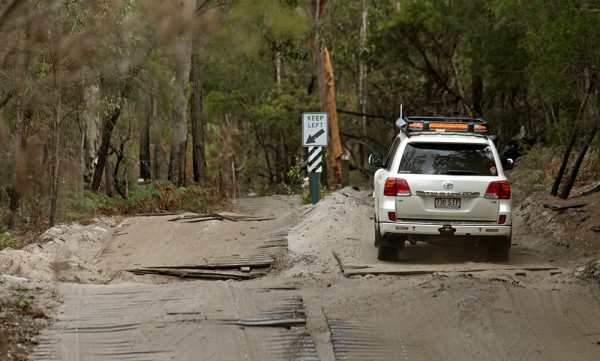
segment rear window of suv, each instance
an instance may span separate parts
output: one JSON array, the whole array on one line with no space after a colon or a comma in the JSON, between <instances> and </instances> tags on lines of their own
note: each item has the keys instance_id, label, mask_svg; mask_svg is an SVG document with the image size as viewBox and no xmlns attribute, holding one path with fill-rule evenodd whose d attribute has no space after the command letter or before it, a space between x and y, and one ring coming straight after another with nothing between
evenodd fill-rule
<instances>
[{"instance_id":1,"label":"rear window of suv","mask_svg":"<svg viewBox=\"0 0 600 361\"><path fill-rule=\"evenodd\" d=\"M445 143L407 143L400 162L399 173L416 174L457 175L466 175L497 176L497 170L492 151L488 144L467 144Z\"/></svg>"}]
</instances>

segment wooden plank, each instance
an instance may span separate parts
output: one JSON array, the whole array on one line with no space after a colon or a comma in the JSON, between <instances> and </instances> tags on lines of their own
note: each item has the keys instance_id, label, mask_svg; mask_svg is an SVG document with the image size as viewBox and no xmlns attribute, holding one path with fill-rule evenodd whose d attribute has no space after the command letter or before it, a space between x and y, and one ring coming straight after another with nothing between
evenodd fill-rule
<instances>
[{"instance_id":1,"label":"wooden plank","mask_svg":"<svg viewBox=\"0 0 600 361\"><path fill-rule=\"evenodd\" d=\"M141 269L132 269L126 271L139 275L156 275L169 276L183 278L205 279L220 280L226 280L230 279L237 280L247 280L252 279L265 274L263 273L249 273L219 272L200 270L182 269L145 268Z\"/></svg>"},{"instance_id":2,"label":"wooden plank","mask_svg":"<svg viewBox=\"0 0 600 361\"><path fill-rule=\"evenodd\" d=\"M273 260L272 258L266 258L262 260L234 261L230 262L218 262L205 264L195 265L164 266L146 267L140 269L183 269L206 270L214 270L218 269L225 270L229 270L238 269L242 267L261 268L268 268L272 266Z\"/></svg>"},{"instance_id":3,"label":"wooden plank","mask_svg":"<svg viewBox=\"0 0 600 361\"><path fill-rule=\"evenodd\" d=\"M382 269L373 268L369 269L361 268L363 269L353 269L349 267L344 267L344 275L347 276L383 275L398 275L402 276L411 275L439 274L450 273L473 273L489 271L528 271L532 272L541 271L555 271L560 269L558 267L536 266L524 266L522 267L510 267L502 268L504 267L497 268L497 267L465 269L422 269L418 270L414 269L400 269L396 268Z\"/></svg>"}]
</instances>

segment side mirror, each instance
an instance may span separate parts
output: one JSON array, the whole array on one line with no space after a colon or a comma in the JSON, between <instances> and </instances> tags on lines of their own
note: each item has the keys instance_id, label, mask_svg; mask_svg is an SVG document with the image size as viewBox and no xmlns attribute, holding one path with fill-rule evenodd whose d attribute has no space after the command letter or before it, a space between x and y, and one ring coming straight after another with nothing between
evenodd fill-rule
<instances>
[{"instance_id":1,"label":"side mirror","mask_svg":"<svg viewBox=\"0 0 600 361\"><path fill-rule=\"evenodd\" d=\"M371 154L368 159L368 163L372 166L377 168L381 168L383 165L383 157L381 154L375 153L373 154Z\"/></svg>"},{"instance_id":2,"label":"side mirror","mask_svg":"<svg viewBox=\"0 0 600 361\"><path fill-rule=\"evenodd\" d=\"M510 170L514 168L514 162L512 158L502 157L501 158L501 163L504 170Z\"/></svg>"}]
</instances>

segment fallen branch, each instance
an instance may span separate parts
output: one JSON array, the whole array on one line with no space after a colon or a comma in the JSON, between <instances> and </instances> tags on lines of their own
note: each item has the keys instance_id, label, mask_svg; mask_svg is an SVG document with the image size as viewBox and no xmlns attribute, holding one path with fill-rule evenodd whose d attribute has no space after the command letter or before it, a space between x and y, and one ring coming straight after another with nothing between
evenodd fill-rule
<instances>
[{"instance_id":1,"label":"fallen branch","mask_svg":"<svg viewBox=\"0 0 600 361\"><path fill-rule=\"evenodd\" d=\"M575 203L577 204L565 205L559 205L543 204L544 208L548 208L554 211L558 211L567 209L572 208L579 208L583 207L587 205L587 203Z\"/></svg>"}]
</instances>

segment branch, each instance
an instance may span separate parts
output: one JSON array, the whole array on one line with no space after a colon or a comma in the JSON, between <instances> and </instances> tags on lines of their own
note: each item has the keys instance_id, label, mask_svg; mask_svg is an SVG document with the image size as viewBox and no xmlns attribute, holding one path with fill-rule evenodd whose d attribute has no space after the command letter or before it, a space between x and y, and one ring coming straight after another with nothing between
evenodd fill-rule
<instances>
[{"instance_id":1,"label":"branch","mask_svg":"<svg viewBox=\"0 0 600 361\"><path fill-rule=\"evenodd\" d=\"M338 107L337 112L339 113L352 115L359 116L363 116L369 118L377 118L389 120L393 120L394 116L387 115L371 114L360 112L346 110L340 109Z\"/></svg>"}]
</instances>

